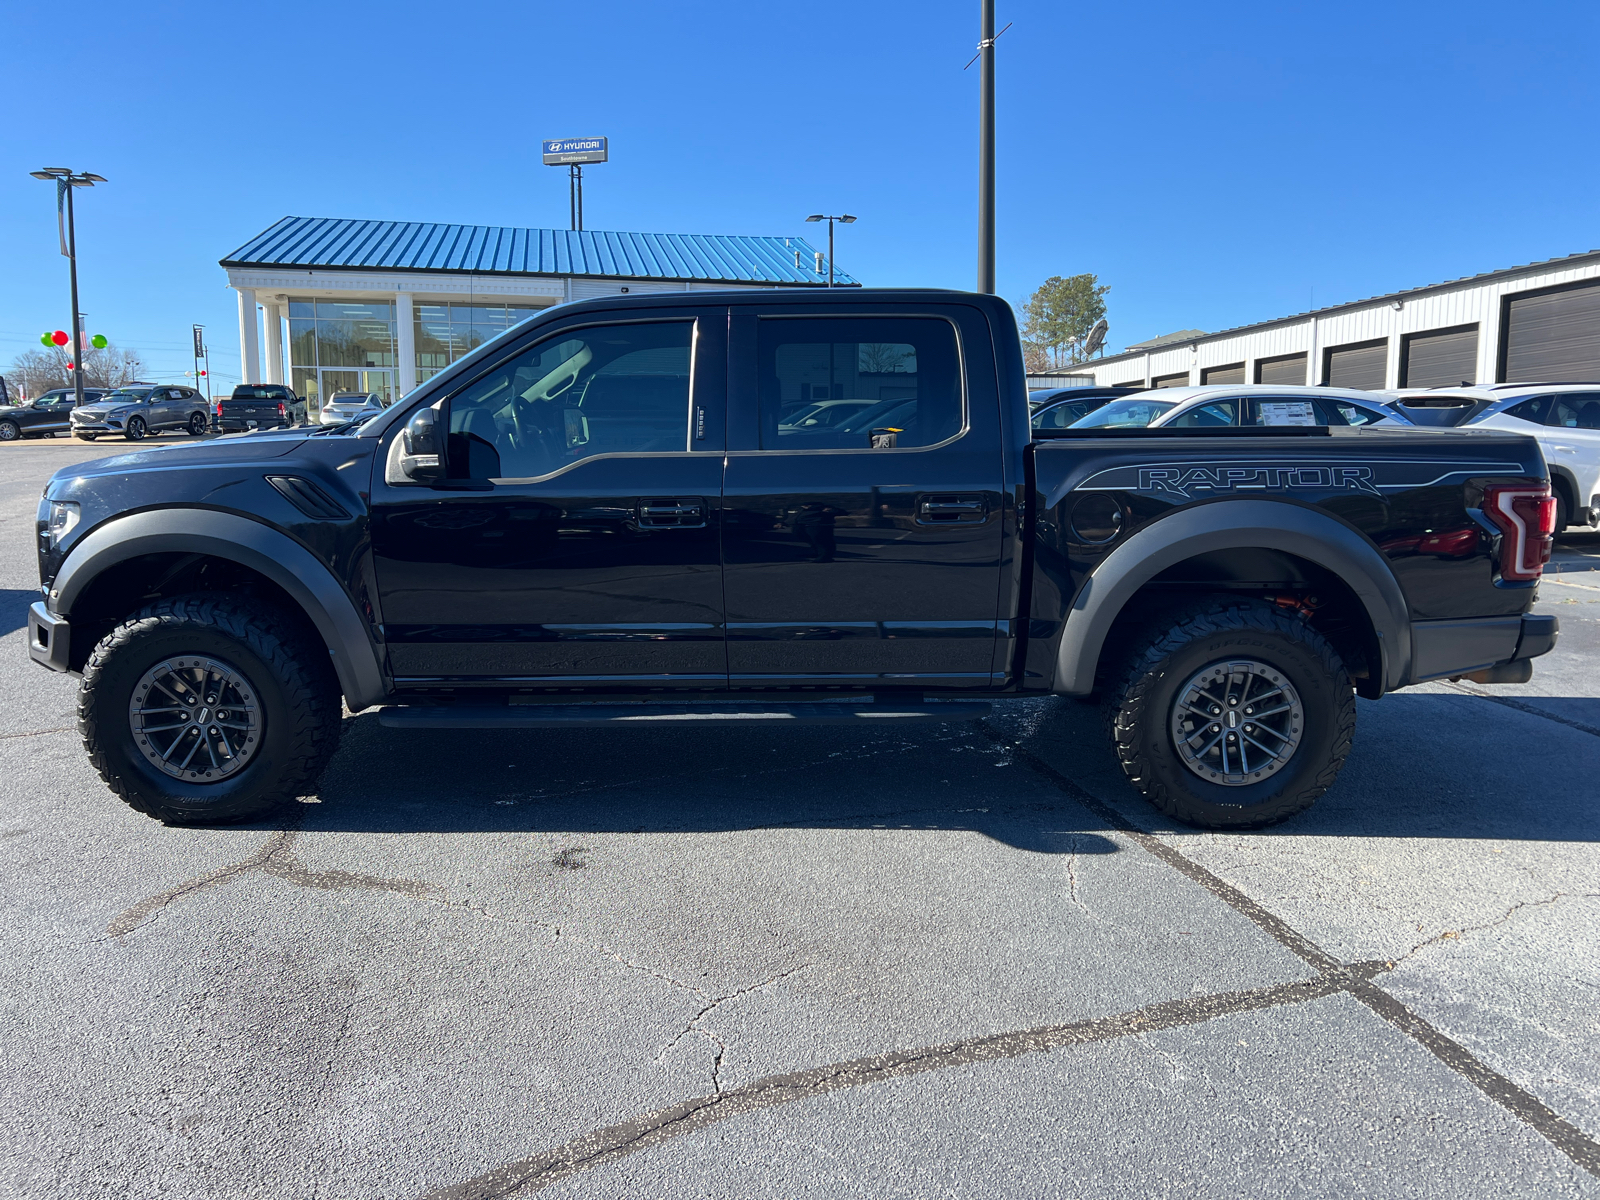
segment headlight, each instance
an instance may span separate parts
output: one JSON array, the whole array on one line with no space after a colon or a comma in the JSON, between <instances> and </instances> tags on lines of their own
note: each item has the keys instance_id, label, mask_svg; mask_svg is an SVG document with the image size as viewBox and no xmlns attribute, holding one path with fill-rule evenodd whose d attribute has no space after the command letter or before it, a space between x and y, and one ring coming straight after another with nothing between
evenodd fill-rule
<instances>
[{"instance_id":1,"label":"headlight","mask_svg":"<svg viewBox=\"0 0 1600 1200\"><path fill-rule=\"evenodd\" d=\"M60 501L51 501L47 525L50 548L55 549L77 524L80 516L80 507L76 502Z\"/></svg>"}]
</instances>

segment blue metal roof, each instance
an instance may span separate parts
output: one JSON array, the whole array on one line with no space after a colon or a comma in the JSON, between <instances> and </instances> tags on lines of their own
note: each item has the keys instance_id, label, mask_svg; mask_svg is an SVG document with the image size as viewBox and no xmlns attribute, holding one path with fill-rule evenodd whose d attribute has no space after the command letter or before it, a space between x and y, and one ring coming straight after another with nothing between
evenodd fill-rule
<instances>
[{"instance_id":1,"label":"blue metal roof","mask_svg":"<svg viewBox=\"0 0 1600 1200\"><path fill-rule=\"evenodd\" d=\"M814 271L815 251L803 237L624 233L287 216L221 260L224 267L292 267L357 270L372 269L536 275L611 277L730 283L763 283L816 286L827 282ZM859 281L835 269L835 284L859 287ZM795 267L795 251L800 251L801 267Z\"/></svg>"}]
</instances>

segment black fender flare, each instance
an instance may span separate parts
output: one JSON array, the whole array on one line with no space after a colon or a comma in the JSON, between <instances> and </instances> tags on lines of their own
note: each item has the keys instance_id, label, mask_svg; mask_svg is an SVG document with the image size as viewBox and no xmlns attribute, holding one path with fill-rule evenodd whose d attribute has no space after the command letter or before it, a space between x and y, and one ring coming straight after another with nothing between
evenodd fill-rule
<instances>
[{"instance_id":1,"label":"black fender flare","mask_svg":"<svg viewBox=\"0 0 1600 1200\"><path fill-rule=\"evenodd\" d=\"M207 509L181 508L153 510L114 519L91 531L72 548L52 584L49 600L50 610L70 620L73 603L89 584L110 566L143 555L174 552L198 553L234 561L277 583L305 611L327 646L342 690L353 712L382 701L387 693L379 651L353 600L322 561L299 543L275 529L236 514Z\"/></svg>"},{"instance_id":2,"label":"black fender flare","mask_svg":"<svg viewBox=\"0 0 1600 1200\"><path fill-rule=\"evenodd\" d=\"M1106 556L1080 587L1065 621L1059 645L1054 692L1070 695L1088 695L1093 691L1098 660L1115 619L1140 588L1164 570L1197 555L1220 550L1260 548L1282 551L1313 562L1340 577L1360 599L1378 636L1384 691L1408 682L1412 655L1409 610L1399 583L1382 554L1360 533L1328 514L1296 503L1251 498L1223 500L1180 510L1147 525Z\"/></svg>"}]
</instances>

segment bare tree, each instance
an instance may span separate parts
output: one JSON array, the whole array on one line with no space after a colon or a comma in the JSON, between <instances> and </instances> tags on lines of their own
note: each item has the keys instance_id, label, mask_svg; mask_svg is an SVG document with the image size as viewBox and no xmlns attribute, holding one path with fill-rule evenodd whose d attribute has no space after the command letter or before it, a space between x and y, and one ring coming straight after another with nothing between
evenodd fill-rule
<instances>
[{"instance_id":1,"label":"bare tree","mask_svg":"<svg viewBox=\"0 0 1600 1200\"><path fill-rule=\"evenodd\" d=\"M861 343L858 352L858 373L906 373L914 357L914 349L903 344L879 343Z\"/></svg>"},{"instance_id":2,"label":"bare tree","mask_svg":"<svg viewBox=\"0 0 1600 1200\"><path fill-rule=\"evenodd\" d=\"M58 347L25 351L16 357L5 376L12 398L35 397L54 388L72 387L71 357L65 349ZM139 352L108 345L103 348L88 348L82 363L85 387L104 388L121 387L138 379L145 368Z\"/></svg>"}]
</instances>

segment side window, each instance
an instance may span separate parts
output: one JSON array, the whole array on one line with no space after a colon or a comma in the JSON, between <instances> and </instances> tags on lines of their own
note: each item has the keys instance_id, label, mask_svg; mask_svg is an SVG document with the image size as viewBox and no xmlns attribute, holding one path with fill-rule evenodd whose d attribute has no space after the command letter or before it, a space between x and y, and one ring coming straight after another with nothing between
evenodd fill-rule
<instances>
[{"instance_id":1,"label":"side window","mask_svg":"<svg viewBox=\"0 0 1600 1200\"><path fill-rule=\"evenodd\" d=\"M1212 402L1198 406L1180 414L1167 424L1173 427L1192 428L1229 426L1236 423L1237 409L1237 400L1227 399Z\"/></svg>"},{"instance_id":2,"label":"side window","mask_svg":"<svg viewBox=\"0 0 1600 1200\"><path fill-rule=\"evenodd\" d=\"M1600 396L1579 393L1558 395L1551 398L1554 403L1547 423L1554 426L1587 430L1600 430Z\"/></svg>"},{"instance_id":3,"label":"side window","mask_svg":"<svg viewBox=\"0 0 1600 1200\"><path fill-rule=\"evenodd\" d=\"M1333 401L1333 407L1342 419L1337 422L1328 422L1332 424L1346 424L1352 426L1359 426L1372 424L1387 418L1388 414L1343 400Z\"/></svg>"},{"instance_id":4,"label":"side window","mask_svg":"<svg viewBox=\"0 0 1600 1200\"><path fill-rule=\"evenodd\" d=\"M594 326L563 331L502 362L450 398L448 459L451 478L531 478L546 475L586 458L602 454L680 452L689 450L691 352L694 323L685 321Z\"/></svg>"},{"instance_id":5,"label":"side window","mask_svg":"<svg viewBox=\"0 0 1600 1200\"><path fill-rule=\"evenodd\" d=\"M1087 414L1091 407L1089 403L1084 401L1072 401L1059 403L1048 408L1039 414L1033 423L1035 429L1060 429L1068 427Z\"/></svg>"},{"instance_id":6,"label":"side window","mask_svg":"<svg viewBox=\"0 0 1600 1200\"><path fill-rule=\"evenodd\" d=\"M1541 396L1522 401L1504 410L1506 415L1514 417L1536 424L1544 424L1548 418L1552 400L1551 396Z\"/></svg>"},{"instance_id":7,"label":"side window","mask_svg":"<svg viewBox=\"0 0 1600 1200\"><path fill-rule=\"evenodd\" d=\"M1319 397L1292 396L1270 397L1248 400L1247 416L1243 424L1258 426L1295 426L1344 425L1349 423L1336 406Z\"/></svg>"},{"instance_id":8,"label":"side window","mask_svg":"<svg viewBox=\"0 0 1600 1200\"><path fill-rule=\"evenodd\" d=\"M957 435L964 426L962 369L953 325L939 318L850 317L846 318L770 317L759 321L757 343L762 449L884 449L932 446ZM832 407L848 406L849 412L830 422L811 421L812 410L825 397Z\"/></svg>"}]
</instances>

